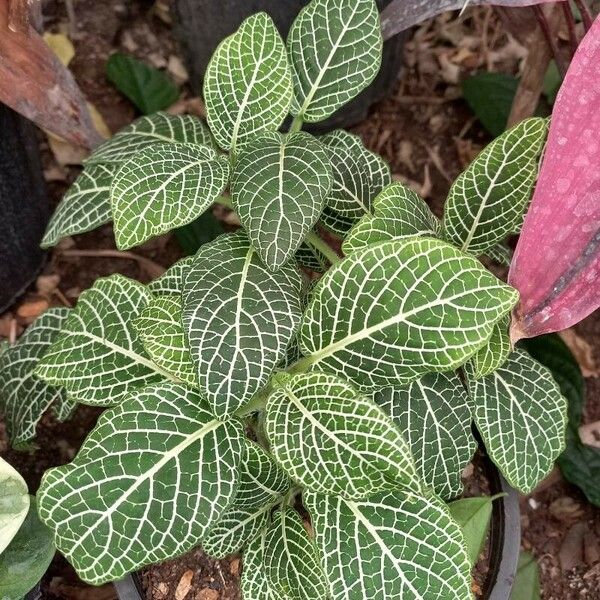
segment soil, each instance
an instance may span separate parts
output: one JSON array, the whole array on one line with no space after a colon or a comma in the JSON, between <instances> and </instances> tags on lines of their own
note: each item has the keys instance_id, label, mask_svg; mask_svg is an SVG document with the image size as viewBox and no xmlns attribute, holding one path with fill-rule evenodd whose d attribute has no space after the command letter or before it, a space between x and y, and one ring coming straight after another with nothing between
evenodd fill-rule
<instances>
[{"instance_id":1,"label":"soil","mask_svg":"<svg viewBox=\"0 0 600 600\"><path fill-rule=\"evenodd\" d=\"M517 73L524 50L504 33L501 25L489 9L468 9L462 18L439 17L417 29L406 46L404 71L393 94L373 108L368 118L354 130L372 150L379 152L390 164L394 177L408 183L423 195L439 215L451 182L490 139L461 98L459 80L477 68ZM134 107L110 85L104 74L104 63L111 52L121 49L162 68L177 52L168 21L163 18L166 1L80 0L75 4L76 22L69 25L63 1L45 0L44 9L46 30L70 32L77 53L70 66L86 97L97 107L112 132L136 118ZM580 491L563 480L557 470L536 492L522 500L523 548L533 553L540 563L543 600L600 600L600 510L588 504ZM53 305L71 305L96 278L118 272L145 282L151 279L157 268L170 266L182 253L172 236L162 236L135 250L135 254L152 262L106 256L101 253L116 250L110 225L88 234L71 238L51 253L43 275L58 276L56 288L49 293L33 286L0 320L0 338L19 335L33 318L20 316L17 309L41 297ZM223 561L211 561L199 549L185 556L145 570L140 581L150 600L237 600L240 562L236 556ZM35 490L45 469L71 460L101 411L81 406L67 424L57 423L49 413L40 422L35 448L21 454L8 449L5 433L0 423L0 453L23 473L31 490ZM111 585L93 589L81 582L68 564L57 555L43 584L43 598L51 600L110 600L117 597ZM39 138L50 194L56 203L81 169L77 164L61 164L54 157L45 139ZM595 361L600 361L600 313L583 321L575 331L592 346ZM590 377L587 381L586 423L600 420L600 378ZM486 483L475 465L474 475L467 480L467 495L487 493ZM479 591L486 574L485 557L474 571L474 591ZM84 249L94 256L75 255ZM184 99L191 95L184 84Z\"/></svg>"}]
</instances>

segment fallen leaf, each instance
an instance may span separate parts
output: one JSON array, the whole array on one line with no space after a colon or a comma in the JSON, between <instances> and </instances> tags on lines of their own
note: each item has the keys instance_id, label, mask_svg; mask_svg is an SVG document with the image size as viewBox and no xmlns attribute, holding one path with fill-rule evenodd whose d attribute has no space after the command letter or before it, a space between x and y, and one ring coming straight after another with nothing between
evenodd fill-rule
<instances>
[{"instance_id":1,"label":"fallen leaf","mask_svg":"<svg viewBox=\"0 0 600 600\"><path fill-rule=\"evenodd\" d=\"M600 371L597 366L593 354L592 346L584 339L576 333L574 329L570 328L559 332L559 335L572 352L580 366L584 377L599 377Z\"/></svg>"},{"instance_id":2,"label":"fallen leaf","mask_svg":"<svg viewBox=\"0 0 600 600\"><path fill-rule=\"evenodd\" d=\"M186 597L189 592L194 574L193 570L187 570L182 576L177 586L175 593L175 600L182 600Z\"/></svg>"},{"instance_id":3,"label":"fallen leaf","mask_svg":"<svg viewBox=\"0 0 600 600\"><path fill-rule=\"evenodd\" d=\"M65 67L67 67L75 55L75 50L73 45L67 36L61 33L54 34L47 32L42 35L44 40Z\"/></svg>"}]
</instances>

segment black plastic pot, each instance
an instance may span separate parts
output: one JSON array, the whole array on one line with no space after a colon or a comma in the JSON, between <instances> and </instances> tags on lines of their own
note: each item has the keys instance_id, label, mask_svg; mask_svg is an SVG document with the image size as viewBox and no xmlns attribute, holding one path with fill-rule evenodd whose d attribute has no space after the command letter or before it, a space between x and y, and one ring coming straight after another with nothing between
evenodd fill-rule
<instances>
[{"instance_id":1,"label":"black plastic pot","mask_svg":"<svg viewBox=\"0 0 600 600\"><path fill-rule=\"evenodd\" d=\"M14 300L35 278L43 264L44 254L39 246L50 214L34 125L4 105L0 104L0 313L8 307Z\"/></svg>"},{"instance_id":2,"label":"black plastic pot","mask_svg":"<svg viewBox=\"0 0 600 600\"><path fill-rule=\"evenodd\" d=\"M489 537L489 567L483 590L483 599L488 600L509 600L516 572L520 549L520 512L518 494L506 481L492 462L486 458L484 463L491 495L502 493L506 495L494 502ZM120 600L144 600L140 574L136 573L114 583Z\"/></svg>"}]
</instances>

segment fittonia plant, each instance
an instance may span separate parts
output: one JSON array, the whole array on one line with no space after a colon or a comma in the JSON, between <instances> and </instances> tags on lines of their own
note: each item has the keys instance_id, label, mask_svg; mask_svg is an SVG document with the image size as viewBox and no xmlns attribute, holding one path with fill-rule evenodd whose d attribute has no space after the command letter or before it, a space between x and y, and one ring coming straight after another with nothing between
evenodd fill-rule
<instances>
[{"instance_id":1,"label":"fittonia plant","mask_svg":"<svg viewBox=\"0 0 600 600\"><path fill-rule=\"evenodd\" d=\"M312 0L293 23L286 46L267 14L253 15L218 47L206 73L204 94L209 128L196 118L158 114L140 119L98 148L56 212L44 239L45 247L113 219L118 246L124 250L193 220L216 201L234 207L244 228L215 239L147 286L120 276L105 277L83 293L49 349L34 345L33 332L3 356L2 374L16 391L5 400L12 440L23 442L31 437L42 410L55 398L65 411L75 402L107 408L72 463L45 474L38 496L40 517L53 530L56 544L84 579L96 585L202 545L213 557L243 551L242 589L245 600L282 599L300 600L385 598L470 599L470 560L460 528L445 503L462 493L461 474L477 447L470 428L474 419L491 457L512 484L527 493L548 473L563 447L567 404L547 369L508 342L508 318L519 294L484 268L480 255L506 257L505 237L519 230L532 192L548 124L538 117L523 122L490 144L452 186L441 223L417 194L391 178L388 166L353 135L339 130L319 138L301 130L303 123L324 120L364 89L378 72L382 42L374 0ZM316 225L342 235L344 257L337 256L317 234ZM36 386L36 411L21 411L25 393L15 380ZM313 288L299 266L308 264L313 271L331 265ZM309 534L297 509L301 502L311 518ZM36 361L21 363L18 348L26 346ZM290 131L278 132L291 112ZM41 317L57 322L63 312Z\"/></svg>"}]
</instances>

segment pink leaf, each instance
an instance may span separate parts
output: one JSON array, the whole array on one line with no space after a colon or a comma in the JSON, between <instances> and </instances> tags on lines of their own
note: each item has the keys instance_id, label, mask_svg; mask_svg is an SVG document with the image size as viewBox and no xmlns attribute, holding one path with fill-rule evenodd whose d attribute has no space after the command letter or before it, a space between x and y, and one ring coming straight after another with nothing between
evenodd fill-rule
<instances>
[{"instance_id":1,"label":"pink leaf","mask_svg":"<svg viewBox=\"0 0 600 600\"><path fill-rule=\"evenodd\" d=\"M564 329L580 321L600 306L600 17L582 41L569 69L555 104L544 158L531 206L527 214L511 267L509 281L522 295L514 314L511 335L514 341Z\"/></svg>"}]
</instances>

